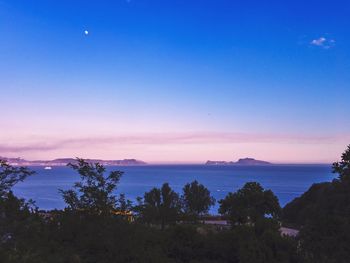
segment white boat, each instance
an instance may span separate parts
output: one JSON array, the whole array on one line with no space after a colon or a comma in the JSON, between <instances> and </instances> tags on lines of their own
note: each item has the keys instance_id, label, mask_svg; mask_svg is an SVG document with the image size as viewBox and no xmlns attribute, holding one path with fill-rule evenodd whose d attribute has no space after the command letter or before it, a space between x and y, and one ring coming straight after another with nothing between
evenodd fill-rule
<instances>
[{"instance_id":1,"label":"white boat","mask_svg":"<svg viewBox=\"0 0 350 263\"><path fill-rule=\"evenodd\" d=\"M51 170L53 168L51 166L47 166L43 168L46 170Z\"/></svg>"}]
</instances>

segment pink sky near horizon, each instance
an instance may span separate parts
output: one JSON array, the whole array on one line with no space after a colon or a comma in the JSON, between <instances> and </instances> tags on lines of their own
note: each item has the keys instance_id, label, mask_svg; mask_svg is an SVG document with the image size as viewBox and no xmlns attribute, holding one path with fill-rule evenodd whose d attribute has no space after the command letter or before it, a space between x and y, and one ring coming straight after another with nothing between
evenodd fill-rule
<instances>
[{"instance_id":1,"label":"pink sky near horizon","mask_svg":"<svg viewBox=\"0 0 350 263\"><path fill-rule=\"evenodd\" d=\"M136 158L151 163L203 163L208 160L217 160L234 161L240 158L249 157L277 163L330 163L338 160L340 156L350 141L350 135L346 129L321 129L316 122L310 121L302 126L291 123L287 120L276 124L275 120L253 120L248 117L232 116L224 115L228 121L222 121L222 114L218 120L213 116L201 116L194 111L187 113L179 111L175 114L164 113L132 114L123 115L123 111L115 111L104 108L87 108L80 109L68 104L60 110L55 106L54 111L50 112L50 105L45 105L45 111L41 112L41 107L37 106L26 108L21 107L15 111L7 113L1 121L6 129L0 129L0 156L9 157L19 157L31 160L73 157L108 159ZM103 114L98 114L101 109Z\"/></svg>"},{"instance_id":2,"label":"pink sky near horizon","mask_svg":"<svg viewBox=\"0 0 350 263\"><path fill-rule=\"evenodd\" d=\"M285 134L263 134L216 132L180 132L174 133L167 132L163 133L136 133L78 137L65 137L41 135L1 135L0 156L9 157L19 157L31 160L73 157L109 159L116 159L133 158L145 161L149 163L203 163L207 160L217 160L234 161L240 158L251 157L276 163L330 163L338 160L350 139L350 135L345 134L335 135L322 135L316 136Z\"/></svg>"}]
</instances>

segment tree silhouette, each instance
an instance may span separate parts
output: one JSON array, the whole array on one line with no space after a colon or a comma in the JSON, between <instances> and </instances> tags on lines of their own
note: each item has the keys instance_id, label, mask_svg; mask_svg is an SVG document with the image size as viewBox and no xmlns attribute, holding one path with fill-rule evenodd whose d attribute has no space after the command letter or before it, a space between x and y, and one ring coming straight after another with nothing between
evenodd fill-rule
<instances>
[{"instance_id":1,"label":"tree silhouette","mask_svg":"<svg viewBox=\"0 0 350 263\"><path fill-rule=\"evenodd\" d=\"M31 175L35 174L35 172L30 170L26 167L15 167L10 165L7 161L3 160L0 159L0 197L4 196L5 194L9 192L12 187L19 182L23 181L26 178Z\"/></svg>"},{"instance_id":2,"label":"tree silhouette","mask_svg":"<svg viewBox=\"0 0 350 263\"><path fill-rule=\"evenodd\" d=\"M210 207L215 204L215 199L210 195L210 191L203 185L199 184L197 180L185 185L183 189L183 193L182 198L184 212L186 217L191 220L196 221L200 216L208 213Z\"/></svg>"},{"instance_id":3,"label":"tree silhouette","mask_svg":"<svg viewBox=\"0 0 350 263\"><path fill-rule=\"evenodd\" d=\"M239 224L256 223L259 219L263 219L268 216L276 220L280 214L281 209L277 198L271 190L264 190L260 184L256 182L248 182L240 189L234 193L230 193L223 199L219 201L220 204L219 213L227 216L233 225Z\"/></svg>"},{"instance_id":4,"label":"tree silhouette","mask_svg":"<svg viewBox=\"0 0 350 263\"><path fill-rule=\"evenodd\" d=\"M342 161L333 163L333 172L339 174L339 179L343 181L345 181L345 180L350 182L350 145L349 145L341 157L341 160Z\"/></svg>"},{"instance_id":5,"label":"tree silhouette","mask_svg":"<svg viewBox=\"0 0 350 263\"><path fill-rule=\"evenodd\" d=\"M60 190L64 200L68 204L68 208L72 210L76 210L88 212L88 213L97 215L104 214L109 214L116 208L117 200L113 193L116 189L123 172L119 171L111 171L107 176L105 175L106 169L103 165L96 163L92 164L82 159L77 158L77 163L72 164L71 162L68 166L77 171L80 175L82 181L74 183L73 189L67 190Z\"/></svg>"},{"instance_id":6,"label":"tree silhouette","mask_svg":"<svg viewBox=\"0 0 350 263\"><path fill-rule=\"evenodd\" d=\"M162 229L168 224L175 223L178 219L181 208L180 199L178 194L173 191L170 187L168 183L164 183L161 188L154 188L144 194L143 202L141 206L140 213L143 220L148 223L155 224L160 224Z\"/></svg>"}]
</instances>

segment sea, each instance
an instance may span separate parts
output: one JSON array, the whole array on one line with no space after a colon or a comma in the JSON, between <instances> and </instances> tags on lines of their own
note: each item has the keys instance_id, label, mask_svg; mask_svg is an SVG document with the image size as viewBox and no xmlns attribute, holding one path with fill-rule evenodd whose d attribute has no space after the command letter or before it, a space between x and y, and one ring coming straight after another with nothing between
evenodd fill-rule
<instances>
[{"instance_id":1,"label":"sea","mask_svg":"<svg viewBox=\"0 0 350 263\"><path fill-rule=\"evenodd\" d=\"M285 206L289 202L303 194L313 183L325 182L333 180L337 176L332 171L331 165L313 165L278 165L256 166L240 166L236 165L228 166L190 165L156 165L134 166L107 167L107 172L114 170L119 170L124 172L117 189L116 194L124 193L128 199L134 202L137 197L142 197L146 191L148 191L154 187L159 187L164 183L169 183L172 189L180 194L184 185L195 180L206 186L217 201L225 197L229 192L233 192L240 188L247 182L258 182L266 189L271 189L278 198L281 206ZM58 209L63 209L65 204L59 192L59 189L66 190L72 188L74 182L79 181L80 178L77 172L67 167L52 167L52 170L45 170L44 167L29 167L37 173L18 184L13 189L15 194L22 198L34 200L39 209L45 210ZM217 214L217 210L219 206L216 201L216 205L211 208L210 213Z\"/></svg>"}]
</instances>

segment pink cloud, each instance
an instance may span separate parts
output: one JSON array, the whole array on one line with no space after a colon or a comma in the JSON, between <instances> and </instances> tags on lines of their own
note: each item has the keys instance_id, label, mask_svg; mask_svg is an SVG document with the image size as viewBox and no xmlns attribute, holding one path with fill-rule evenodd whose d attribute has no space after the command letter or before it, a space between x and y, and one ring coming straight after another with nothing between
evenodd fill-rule
<instances>
[{"instance_id":1,"label":"pink cloud","mask_svg":"<svg viewBox=\"0 0 350 263\"><path fill-rule=\"evenodd\" d=\"M71 148L80 148L107 147L110 145L160 145L203 144L229 144L252 143L298 143L305 144L332 143L342 141L350 141L350 134L328 135L304 135L282 134L261 134L239 133L226 133L204 132L190 132L186 133L156 133L140 134L122 135L98 137L76 138L59 139L55 138L36 139L28 138L30 142L26 143L4 143L0 144L0 154L13 153L51 151L60 149Z\"/></svg>"}]
</instances>

